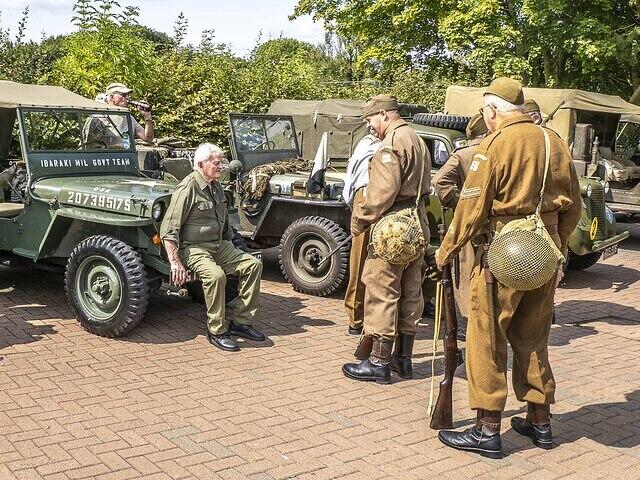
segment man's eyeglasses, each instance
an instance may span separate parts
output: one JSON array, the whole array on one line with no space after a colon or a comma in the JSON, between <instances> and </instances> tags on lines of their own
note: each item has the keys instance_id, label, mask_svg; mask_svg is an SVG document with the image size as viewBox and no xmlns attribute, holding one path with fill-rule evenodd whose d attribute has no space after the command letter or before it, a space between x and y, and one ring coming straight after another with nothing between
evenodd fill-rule
<instances>
[{"instance_id":1,"label":"man's eyeglasses","mask_svg":"<svg viewBox=\"0 0 640 480\"><path fill-rule=\"evenodd\" d=\"M491 108L495 109L497 108L493 105L490 104L486 105L485 105L479 109L479 113L482 115L484 115L484 109L488 107Z\"/></svg>"}]
</instances>

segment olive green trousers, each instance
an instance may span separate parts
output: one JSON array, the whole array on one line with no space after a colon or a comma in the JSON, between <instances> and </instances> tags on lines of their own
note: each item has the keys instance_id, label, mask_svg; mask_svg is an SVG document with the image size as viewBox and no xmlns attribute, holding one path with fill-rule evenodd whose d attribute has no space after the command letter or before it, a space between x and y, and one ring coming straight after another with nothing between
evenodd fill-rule
<instances>
[{"instance_id":1,"label":"olive green trousers","mask_svg":"<svg viewBox=\"0 0 640 480\"><path fill-rule=\"evenodd\" d=\"M488 289L481 263L482 253L478 252L471 276L466 348L466 365L470 408L503 412L507 397L507 342L511 345L513 352L512 383L517 400L540 404L554 404L555 383L548 357L548 338L551 325L556 281L555 277L542 287L529 291L518 291L494 281L492 291ZM495 319L491 319L489 302L493 302Z\"/></svg>"},{"instance_id":2,"label":"olive green trousers","mask_svg":"<svg viewBox=\"0 0 640 480\"><path fill-rule=\"evenodd\" d=\"M224 240L215 243L197 244L186 244L180 248L179 253L182 260L189 269L196 273L202 282L207 312L207 318L208 330L213 334L219 334L227 332L231 318L235 323L247 325L251 324L257 310L257 302L262 271L262 262L251 255L235 247L230 241ZM225 306L225 295L226 275L237 275L239 279L238 296Z\"/></svg>"}]
</instances>

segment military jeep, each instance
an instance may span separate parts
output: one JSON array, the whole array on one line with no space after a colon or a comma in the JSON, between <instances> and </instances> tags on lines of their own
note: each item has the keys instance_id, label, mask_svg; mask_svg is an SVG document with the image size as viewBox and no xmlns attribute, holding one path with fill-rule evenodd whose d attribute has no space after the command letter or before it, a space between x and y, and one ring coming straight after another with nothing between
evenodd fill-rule
<instances>
[{"instance_id":1,"label":"military jeep","mask_svg":"<svg viewBox=\"0 0 640 480\"><path fill-rule=\"evenodd\" d=\"M343 170L356 144L366 133L366 128L360 117L360 102L345 100L308 101L278 100L269 109L270 114L292 114L297 126L302 125L297 134L303 147L302 156L310 156L319 144L320 134L326 131L330 133L328 152L329 163L333 168ZM618 243L629 235L627 231L616 235L616 223L612 212L606 206L604 200L606 185L597 178L582 176L580 182L583 199L583 212L579 224L570 237L569 248L568 268L578 270L587 268L595 264L604 253L605 257L616 253ZM446 114L429 114L421 107L415 106L409 111L400 111L402 115L425 143L430 151L432 162L432 175L444 164L454 149L466 145L464 130L471 114L475 114L479 108L453 109ZM431 244L437 245L439 241L437 226L441 221L440 204L436 196L430 195L427 210L431 234ZM464 101L478 101L476 95L464 98L459 104L464 105Z\"/></svg>"},{"instance_id":2,"label":"military jeep","mask_svg":"<svg viewBox=\"0 0 640 480\"><path fill-rule=\"evenodd\" d=\"M0 252L10 259L21 258L42 267L63 267L66 295L80 323L89 332L110 337L124 335L138 324L146 312L151 288L158 288L171 272L158 236L159 225L173 190L173 185L143 176L140 172L132 132L131 119L127 109L110 107L74 94L60 87L28 85L2 81L0 85L0 163L5 167L11 160L24 160L27 172L27 183L23 201L0 203ZM97 124L119 137L115 143L103 144L92 136ZM12 142L13 135L20 140Z\"/></svg>"},{"instance_id":3,"label":"military jeep","mask_svg":"<svg viewBox=\"0 0 640 480\"><path fill-rule=\"evenodd\" d=\"M567 264L569 269L580 270L592 266L602 257L607 258L617 253L619 242L630 236L628 231L618 233L614 212L620 205L613 200L619 197L608 176L603 175L603 158L610 158L615 146L615 132L621 114L640 110L639 108L624 101L619 97L576 90L524 88L524 98L535 100L539 105L547 126L557 132L568 144L580 182L583 210L581 218L569 241L569 256ZM446 90L445 109L448 114L474 115L482 105L484 88L451 86Z\"/></svg>"}]
</instances>

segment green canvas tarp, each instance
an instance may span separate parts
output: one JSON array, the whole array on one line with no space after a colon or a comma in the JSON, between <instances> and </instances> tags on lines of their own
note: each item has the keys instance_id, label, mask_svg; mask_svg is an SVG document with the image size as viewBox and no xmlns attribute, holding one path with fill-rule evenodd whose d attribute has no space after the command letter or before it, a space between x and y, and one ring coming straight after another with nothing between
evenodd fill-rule
<instances>
[{"instance_id":1,"label":"green canvas tarp","mask_svg":"<svg viewBox=\"0 0 640 480\"><path fill-rule=\"evenodd\" d=\"M546 124L558 133L563 138L570 141L576 121L586 121L590 123L598 118L579 119L578 112L595 112L601 114L609 114L614 121L614 128L621 115L635 116L640 114L640 107L627 102L618 96L573 89L523 88L525 99L534 99L539 105L544 119L563 101L565 102L558 110L551 121ZM447 88L445 103L445 111L452 114L469 115L475 115L483 104L483 95L487 88L457 86L453 85Z\"/></svg>"},{"instance_id":2,"label":"green canvas tarp","mask_svg":"<svg viewBox=\"0 0 640 480\"><path fill-rule=\"evenodd\" d=\"M313 159L320 143L324 132L328 132L328 155L330 164L336 167L341 167L350 156L358 142L367 132L367 128L361 117L361 109L362 101L341 99L313 100L298 100L280 99L273 102L267 113L271 115L287 115L293 118L298 137L298 141L304 158ZM414 114L427 111L425 107L417 105L401 103L399 112L404 117L410 117Z\"/></svg>"}]
</instances>

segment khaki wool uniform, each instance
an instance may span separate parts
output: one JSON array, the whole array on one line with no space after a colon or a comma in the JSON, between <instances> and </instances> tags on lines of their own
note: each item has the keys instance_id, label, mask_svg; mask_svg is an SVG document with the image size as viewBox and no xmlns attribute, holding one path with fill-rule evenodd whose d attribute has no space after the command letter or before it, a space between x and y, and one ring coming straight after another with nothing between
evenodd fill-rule
<instances>
[{"instance_id":1,"label":"khaki wool uniform","mask_svg":"<svg viewBox=\"0 0 640 480\"><path fill-rule=\"evenodd\" d=\"M346 289L345 298L345 307L349 316L350 327L359 328L363 326L364 318L364 300L366 288L362 278L370 237L370 228L367 228L363 233L352 238L349 259L349 281ZM362 201L363 197L364 187L358 189L354 197L354 203Z\"/></svg>"},{"instance_id":2,"label":"khaki wool uniform","mask_svg":"<svg viewBox=\"0 0 640 480\"><path fill-rule=\"evenodd\" d=\"M440 201L445 207L455 209L475 154L481 139L474 139L468 142L468 146L456 149L444 165L437 171L432 180L433 186ZM470 277L475 261L475 249L470 241L460 251L454 264L456 268L453 282L455 299L461 314L468 318L469 304L469 287Z\"/></svg>"},{"instance_id":3,"label":"khaki wool uniform","mask_svg":"<svg viewBox=\"0 0 640 480\"><path fill-rule=\"evenodd\" d=\"M354 202L351 224L351 230L354 237L364 234L365 230L374 224L386 213L415 205L422 170L422 194L428 195L430 188L430 155L424 143L404 120L399 119L388 125L381 147L374 155L369 165L369 184L364 190L362 200ZM363 273L363 282L366 286L364 313L364 334L384 340L393 340L398 333L414 335L423 309L423 299L421 289L421 281L426 262L421 257L406 266L389 264L374 254L369 247ZM427 239L429 234L425 208L422 204L419 210L423 231Z\"/></svg>"},{"instance_id":4,"label":"khaki wool uniform","mask_svg":"<svg viewBox=\"0 0 640 480\"><path fill-rule=\"evenodd\" d=\"M194 272L202 282L207 311L208 330L213 334L221 334L228 330L230 316L236 324L250 325L256 313L262 267L262 262L251 255L236 248L231 241L232 233L229 223L226 198L220 184L216 182L210 185L199 171L194 171L180 182L173 193L170 204L162 222L160 234L162 239L174 242L179 248L179 255L185 266ZM226 306L230 313L225 312L225 293L226 275L239 275L239 295Z\"/></svg>"},{"instance_id":5,"label":"khaki wool uniform","mask_svg":"<svg viewBox=\"0 0 640 480\"><path fill-rule=\"evenodd\" d=\"M467 348L466 363L471 408L492 411L504 411L507 394L507 341L511 344L514 353L512 377L515 394L520 401L546 405L554 403L555 383L549 362L547 346L552 317L555 277L542 287L529 291L518 291L495 282L491 299L485 280L480 251L471 275L470 311L467 334ZM483 140L474 156L452 223L438 254L438 261L450 261L475 234L499 230L512 219L521 218L534 212L538 203L545 163L544 135L527 114L518 114L502 123L497 131ZM554 240L562 251L566 251L568 239L578 221L581 211L581 199L578 181L567 146L552 130L547 129L550 142L550 164L542 207L542 219ZM490 318L489 302L493 302L495 319ZM492 336L495 342L495 362L492 353Z\"/></svg>"}]
</instances>

